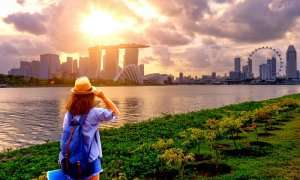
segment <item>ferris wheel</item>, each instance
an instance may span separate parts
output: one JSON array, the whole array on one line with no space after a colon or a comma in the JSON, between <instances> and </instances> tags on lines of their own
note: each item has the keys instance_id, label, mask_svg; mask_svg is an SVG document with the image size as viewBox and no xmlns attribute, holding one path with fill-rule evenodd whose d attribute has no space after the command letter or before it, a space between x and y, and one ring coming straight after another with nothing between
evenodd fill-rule
<instances>
[{"instance_id":1,"label":"ferris wheel","mask_svg":"<svg viewBox=\"0 0 300 180\"><path fill-rule=\"evenodd\" d=\"M276 72L277 77L279 78L284 77L284 62L282 56L280 52L281 51L270 46L262 46L264 47L257 48L254 50L249 54L248 59L249 60L255 61L260 54L271 54L271 56L276 58L276 63L278 64ZM267 59L266 57L265 59Z\"/></svg>"}]
</instances>

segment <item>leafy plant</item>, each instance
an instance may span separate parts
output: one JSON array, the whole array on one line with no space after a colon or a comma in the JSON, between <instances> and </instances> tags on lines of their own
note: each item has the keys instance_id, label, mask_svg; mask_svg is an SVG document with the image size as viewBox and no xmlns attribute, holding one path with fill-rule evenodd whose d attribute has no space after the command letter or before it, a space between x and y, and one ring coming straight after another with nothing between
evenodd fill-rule
<instances>
[{"instance_id":1,"label":"leafy plant","mask_svg":"<svg viewBox=\"0 0 300 180\"><path fill-rule=\"evenodd\" d=\"M173 143L174 145L174 140L172 139L165 140L160 138L156 143L152 144L152 147L157 150L162 151L167 149L171 147L172 147Z\"/></svg>"},{"instance_id":2,"label":"leafy plant","mask_svg":"<svg viewBox=\"0 0 300 180\"><path fill-rule=\"evenodd\" d=\"M236 140L240 137L241 128L242 126L242 122L241 118L227 117L220 122L220 126L221 132L225 133L223 134L228 134L233 142L235 149L239 149L238 148Z\"/></svg>"},{"instance_id":3,"label":"leafy plant","mask_svg":"<svg viewBox=\"0 0 300 180\"><path fill-rule=\"evenodd\" d=\"M201 129L197 128L189 128L184 131L179 133L179 135L183 140L183 145L188 148L192 147L196 147L198 153L199 152L200 154L200 149L201 141L204 140L205 136L205 131Z\"/></svg>"},{"instance_id":4,"label":"leafy plant","mask_svg":"<svg viewBox=\"0 0 300 180\"><path fill-rule=\"evenodd\" d=\"M182 149L175 148L171 148L164 151L164 153L159 156L160 159L164 161L168 169L169 168L178 170L181 178L183 178L184 174L184 168L187 163L194 160L194 155L191 153L189 153L185 154Z\"/></svg>"},{"instance_id":5,"label":"leafy plant","mask_svg":"<svg viewBox=\"0 0 300 180\"><path fill-rule=\"evenodd\" d=\"M219 163L220 161L220 153L218 148L216 148L216 144L217 134L218 136L217 131L210 129L206 131L205 135L205 139L208 143L210 148L211 153L213 154L213 158L218 166Z\"/></svg>"}]
</instances>

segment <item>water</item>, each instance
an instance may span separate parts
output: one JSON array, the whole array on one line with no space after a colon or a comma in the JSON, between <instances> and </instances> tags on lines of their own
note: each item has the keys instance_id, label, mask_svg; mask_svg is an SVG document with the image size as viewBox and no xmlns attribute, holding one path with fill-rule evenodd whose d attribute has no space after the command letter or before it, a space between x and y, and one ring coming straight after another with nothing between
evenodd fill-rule
<instances>
[{"instance_id":1,"label":"water","mask_svg":"<svg viewBox=\"0 0 300 180\"><path fill-rule=\"evenodd\" d=\"M103 127L117 127L121 126L125 123L130 123L142 121L152 117L158 116L164 113L174 113L192 111L205 108L218 107L225 105L239 102L266 99L300 92L300 86L255 86L233 85L229 86L196 85L192 86L154 86L132 87L102 87L103 91L115 102L123 114L116 123L109 122L101 125ZM0 151L7 148L12 148L42 143L48 140L58 140L61 130L63 114L65 113L64 106L70 88L5 88L0 90Z\"/></svg>"}]
</instances>

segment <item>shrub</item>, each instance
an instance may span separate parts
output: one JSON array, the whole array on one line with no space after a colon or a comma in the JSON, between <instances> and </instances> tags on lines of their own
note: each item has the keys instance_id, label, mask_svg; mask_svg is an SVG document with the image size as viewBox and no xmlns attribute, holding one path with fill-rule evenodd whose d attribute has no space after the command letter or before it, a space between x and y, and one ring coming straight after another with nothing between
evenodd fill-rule
<instances>
[{"instance_id":1,"label":"shrub","mask_svg":"<svg viewBox=\"0 0 300 180\"><path fill-rule=\"evenodd\" d=\"M220 153L218 148L214 148L216 144L217 135L217 131L210 129L208 129L205 133L205 139L208 143L210 148L210 150L213 156L213 158L216 162L216 164L219 164L220 158Z\"/></svg>"},{"instance_id":2,"label":"shrub","mask_svg":"<svg viewBox=\"0 0 300 180\"><path fill-rule=\"evenodd\" d=\"M179 135L182 139L183 137L183 143L182 143L185 147L189 148L190 147L194 147L196 146L198 152L200 153L200 145L202 140L204 139L205 135L205 131L201 129L197 128L188 128L188 129L179 133Z\"/></svg>"},{"instance_id":3,"label":"shrub","mask_svg":"<svg viewBox=\"0 0 300 180\"><path fill-rule=\"evenodd\" d=\"M174 145L174 140L172 139L165 140L160 138L156 143L152 144L152 148L156 149L157 150L162 151L167 149L171 147L172 147L173 143Z\"/></svg>"},{"instance_id":4,"label":"shrub","mask_svg":"<svg viewBox=\"0 0 300 180\"><path fill-rule=\"evenodd\" d=\"M194 160L194 155L191 153L185 154L182 149L174 148L169 149L165 150L165 152L159 156L160 159L164 161L167 167L167 168L174 169L178 170L181 178L183 178L184 172L184 168L187 163Z\"/></svg>"},{"instance_id":5,"label":"shrub","mask_svg":"<svg viewBox=\"0 0 300 180\"><path fill-rule=\"evenodd\" d=\"M235 149L238 149L236 141L240 136L239 133L240 135L242 124L242 122L240 118L229 117L225 117L220 123L220 131L224 133L224 134L228 134L233 141L233 142Z\"/></svg>"}]
</instances>

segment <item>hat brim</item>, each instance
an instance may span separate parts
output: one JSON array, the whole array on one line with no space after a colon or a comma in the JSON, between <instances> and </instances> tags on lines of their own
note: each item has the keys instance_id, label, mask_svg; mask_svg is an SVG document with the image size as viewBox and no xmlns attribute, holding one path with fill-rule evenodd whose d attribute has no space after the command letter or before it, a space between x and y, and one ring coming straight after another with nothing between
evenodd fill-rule
<instances>
[{"instance_id":1,"label":"hat brim","mask_svg":"<svg viewBox=\"0 0 300 180\"><path fill-rule=\"evenodd\" d=\"M73 88L71 89L71 93L74 94L78 94L82 95L87 94L92 94L96 92L96 87L92 86L90 90L86 91L78 91Z\"/></svg>"}]
</instances>

